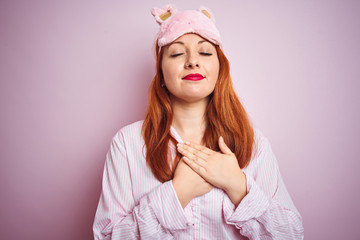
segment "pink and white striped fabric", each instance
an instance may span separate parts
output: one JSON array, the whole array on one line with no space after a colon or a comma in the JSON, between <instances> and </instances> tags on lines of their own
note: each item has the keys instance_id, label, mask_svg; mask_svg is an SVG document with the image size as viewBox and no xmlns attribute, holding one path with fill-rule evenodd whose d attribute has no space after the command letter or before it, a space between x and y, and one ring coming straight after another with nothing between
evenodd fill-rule
<instances>
[{"instance_id":1,"label":"pink and white striped fabric","mask_svg":"<svg viewBox=\"0 0 360 240\"><path fill-rule=\"evenodd\" d=\"M141 135L142 121L138 121L123 128L113 138L110 149L107 155L103 174L102 191L95 218L93 228L95 239L216 239L303 239L304 233L301 216L295 207L288 193L281 177L276 159L267 140L260 131L255 130L257 147L249 166L243 170L247 179L247 194L236 208L223 190L215 188L205 195L195 198L183 209L173 188L172 181L161 183L154 176L146 164L144 142ZM171 133L179 143L183 141L172 126ZM172 152L176 149L171 146Z\"/></svg>"}]
</instances>

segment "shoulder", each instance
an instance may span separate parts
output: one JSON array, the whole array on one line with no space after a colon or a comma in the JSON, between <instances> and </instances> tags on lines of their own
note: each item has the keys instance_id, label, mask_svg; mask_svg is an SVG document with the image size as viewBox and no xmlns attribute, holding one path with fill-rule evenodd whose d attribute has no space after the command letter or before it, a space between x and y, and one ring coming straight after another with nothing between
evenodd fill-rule
<instances>
[{"instance_id":1,"label":"shoulder","mask_svg":"<svg viewBox=\"0 0 360 240\"><path fill-rule=\"evenodd\" d=\"M117 132L113 138L113 141L137 141L141 141L141 134L143 122L143 120L141 120L127 125L123 127L119 130Z\"/></svg>"},{"instance_id":2,"label":"shoulder","mask_svg":"<svg viewBox=\"0 0 360 240\"><path fill-rule=\"evenodd\" d=\"M131 135L141 133L143 122L143 120L141 120L127 125L121 128L118 132L124 135Z\"/></svg>"},{"instance_id":3,"label":"shoulder","mask_svg":"<svg viewBox=\"0 0 360 240\"><path fill-rule=\"evenodd\" d=\"M254 143L253 154L251 162L255 163L259 163L259 161L267 161L275 159L274 156L272 149L271 144L268 138L264 135L262 131L256 128L254 128Z\"/></svg>"},{"instance_id":4,"label":"shoulder","mask_svg":"<svg viewBox=\"0 0 360 240\"><path fill-rule=\"evenodd\" d=\"M262 131L257 128L254 128L254 141L256 148L257 151L260 151L267 148L271 148L271 146L270 142L266 136L264 135Z\"/></svg>"}]
</instances>

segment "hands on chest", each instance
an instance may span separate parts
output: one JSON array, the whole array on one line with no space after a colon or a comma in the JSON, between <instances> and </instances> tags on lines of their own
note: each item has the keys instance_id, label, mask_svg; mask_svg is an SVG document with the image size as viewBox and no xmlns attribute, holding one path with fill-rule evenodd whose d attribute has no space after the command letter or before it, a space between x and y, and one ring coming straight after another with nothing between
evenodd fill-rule
<instances>
[{"instance_id":1,"label":"hands on chest","mask_svg":"<svg viewBox=\"0 0 360 240\"><path fill-rule=\"evenodd\" d=\"M202 195L208 192L214 187L220 188L226 192L236 207L246 194L246 177L240 168L235 155L226 145L222 137L219 137L219 145L221 152L214 151L204 146L189 142L179 143L177 147L178 151L183 155L175 171L173 181L174 188L182 205L183 209L194 198Z\"/></svg>"}]
</instances>

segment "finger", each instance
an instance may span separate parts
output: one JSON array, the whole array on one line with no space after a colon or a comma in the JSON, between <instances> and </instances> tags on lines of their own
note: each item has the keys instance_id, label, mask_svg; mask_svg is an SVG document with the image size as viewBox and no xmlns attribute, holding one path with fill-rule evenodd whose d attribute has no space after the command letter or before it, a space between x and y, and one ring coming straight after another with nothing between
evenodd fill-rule
<instances>
[{"instance_id":1,"label":"finger","mask_svg":"<svg viewBox=\"0 0 360 240\"><path fill-rule=\"evenodd\" d=\"M200 175L200 176L204 178L206 173L206 172L205 168L198 164L198 162L196 162L186 157L184 157L182 158L185 163L194 171Z\"/></svg>"},{"instance_id":2,"label":"finger","mask_svg":"<svg viewBox=\"0 0 360 240\"><path fill-rule=\"evenodd\" d=\"M182 144L178 144L178 151L184 155L189 157L190 158L194 158L195 156L202 159L207 160L209 157L209 155L197 149L191 147L187 145Z\"/></svg>"},{"instance_id":3,"label":"finger","mask_svg":"<svg viewBox=\"0 0 360 240\"><path fill-rule=\"evenodd\" d=\"M202 145L196 144L191 142L185 141L184 143L185 145L202 152L208 155L211 155L215 153L215 151L211 150L212 149L206 147Z\"/></svg>"},{"instance_id":4,"label":"finger","mask_svg":"<svg viewBox=\"0 0 360 240\"><path fill-rule=\"evenodd\" d=\"M218 143L219 141L219 147L222 153L227 154L233 154L233 153L230 149L226 144L222 136L220 136Z\"/></svg>"},{"instance_id":5,"label":"finger","mask_svg":"<svg viewBox=\"0 0 360 240\"><path fill-rule=\"evenodd\" d=\"M202 153L197 150L190 149L186 146L179 146L178 149L179 152L184 156L192 160L197 161L205 162L210 157L207 155Z\"/></svg>"},{"instance_id":6,"label":"finger","mask_svg":"<svg viewBox=\"0 0 360 240\"><path fill-rule=\"evenodd\" d=\"M206 160L203 159L199 157L195 156L194 156L191 158L189 158L185 156L184 158L186 158L191 161L195 163L201 167L205 168L206 169L207 164Z\"/></svg>"}]
</instances>

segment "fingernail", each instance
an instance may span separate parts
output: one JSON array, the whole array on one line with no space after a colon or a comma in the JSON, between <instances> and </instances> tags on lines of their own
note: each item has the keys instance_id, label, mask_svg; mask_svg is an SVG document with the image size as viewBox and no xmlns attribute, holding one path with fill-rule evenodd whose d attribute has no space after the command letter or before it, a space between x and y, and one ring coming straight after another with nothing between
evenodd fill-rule
<instances>
[{"instance_id":1,"label":"fingernail","mask_svg":"<svg viewBox=\"0 0 360 240\"><path fill-rule=\"evenodd\" d=\"M190 142L188 141L184 141L185 144L190 144Z\"/></svg>"}]
</instances>

